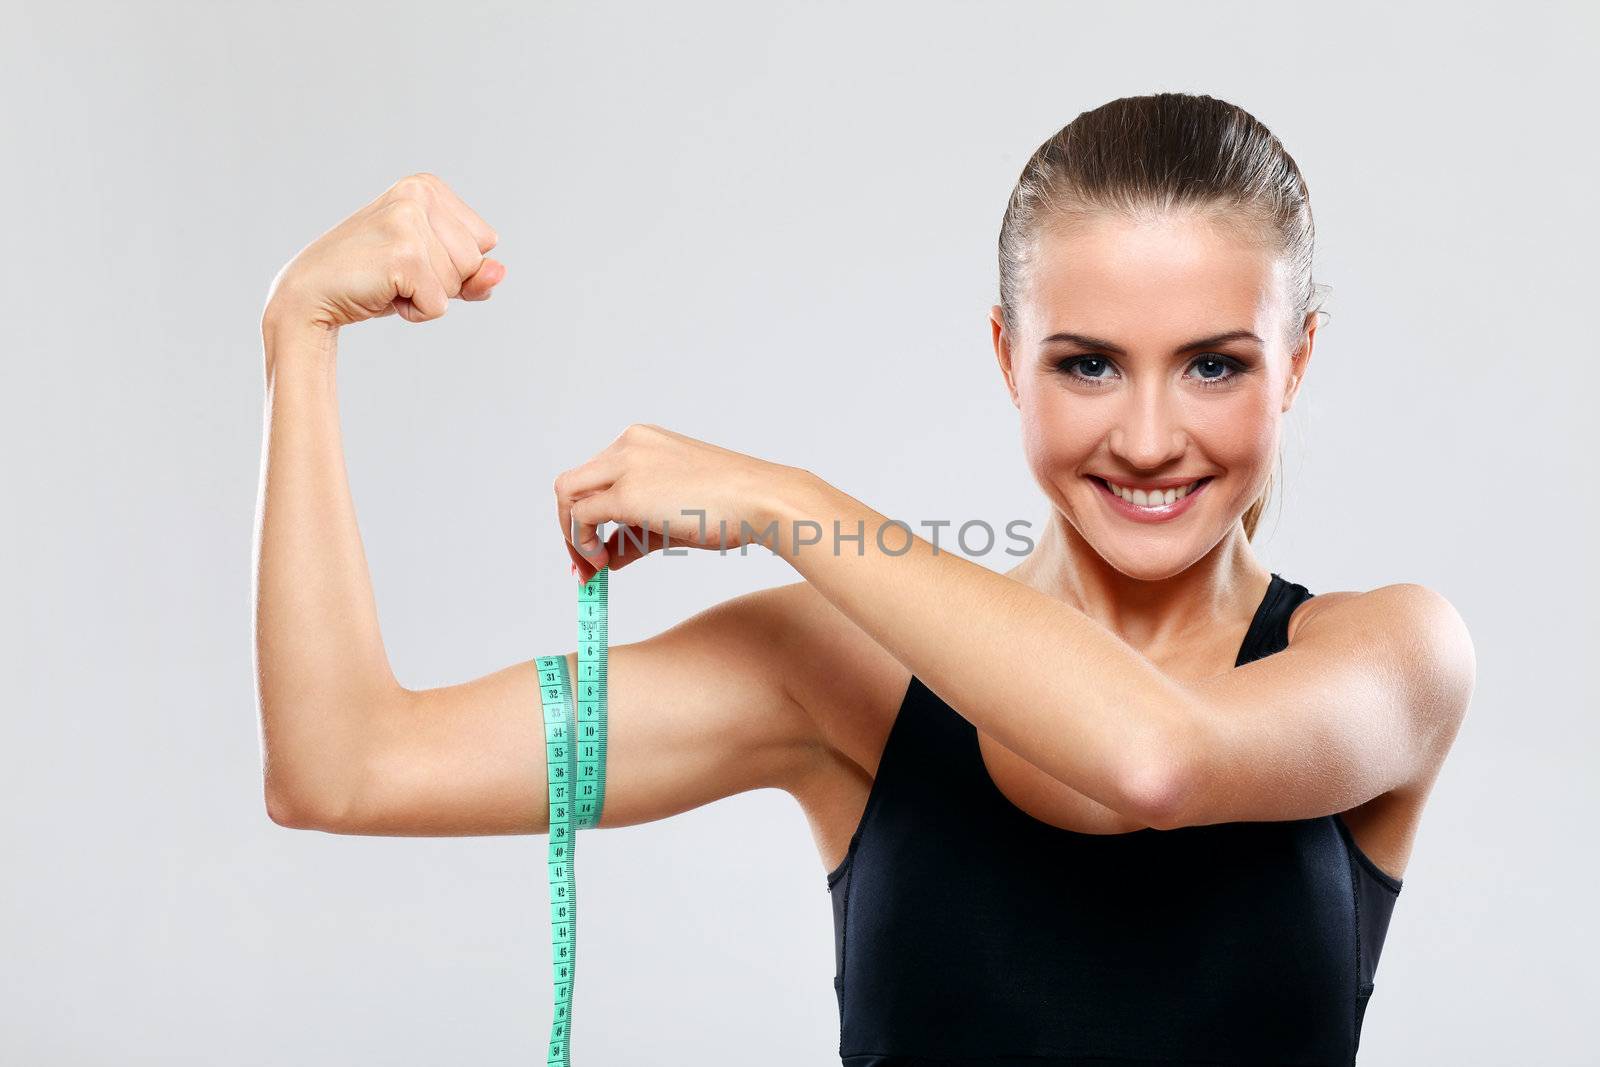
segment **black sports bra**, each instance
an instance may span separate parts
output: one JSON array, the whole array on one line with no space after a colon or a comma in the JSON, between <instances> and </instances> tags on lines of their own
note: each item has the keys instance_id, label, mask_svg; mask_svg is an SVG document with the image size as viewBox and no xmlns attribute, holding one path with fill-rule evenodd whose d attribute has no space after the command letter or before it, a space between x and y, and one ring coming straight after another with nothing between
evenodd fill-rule
<instances>
[{"instance_id":1,"label":"black sports bra","mask_svg":"<svg viewBox=\"0 0 1600 1067\"><path fill-rule=\"evenodd\" d=\"M827 876L834 918L841 1063L846 1067L972 1064L1095 1067L1188 1064L1353 1065L1378 959L1400 884L1361 852L1338 815L1292 821L1227 823L1106 835L1078 833L1037 820L1011 803L986 772L974 727L913 676L886 742L863 815L840 865ZM1311 593L1275 573L1239 650L1236 666L1284 649L1290 613Z\"/></svg>"}]
</instances>

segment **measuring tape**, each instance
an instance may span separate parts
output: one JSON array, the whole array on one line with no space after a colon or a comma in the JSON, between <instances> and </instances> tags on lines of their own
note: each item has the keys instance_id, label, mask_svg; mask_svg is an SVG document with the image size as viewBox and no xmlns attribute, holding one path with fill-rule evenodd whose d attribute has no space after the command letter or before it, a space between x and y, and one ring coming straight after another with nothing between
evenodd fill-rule
<instances>
[{"instance_id":1,"label":"measuring tape","mask_svg":"<svg viewBox=\"0 0 1600 1067\"><path fill-rule=\"evenodd\" d=\"M604 798L606 761L608 614L607 599L608 569L602 569L579 588L576 702L565 655L537 657L545 731L549 804L548 865L554 997L552 1022L547 1059L547 1067L569 1067L572 998L575 977L577 904L575 878L576 830L599 825Z\"/></svg>"}]
</instances>

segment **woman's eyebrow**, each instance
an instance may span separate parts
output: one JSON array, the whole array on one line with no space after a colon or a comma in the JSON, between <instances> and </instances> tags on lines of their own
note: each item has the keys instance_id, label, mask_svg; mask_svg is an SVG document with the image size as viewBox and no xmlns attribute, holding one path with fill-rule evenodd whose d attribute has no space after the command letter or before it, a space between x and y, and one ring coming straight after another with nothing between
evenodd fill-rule
<instances>
[{"instance_id":1,"label":"woman's eyebrow","mask_svg":"<svg viewBox=\"0 0 1600 1067\"><path fill-rule=\"evenodd\" d=\"M1046 345L1057 342L1074 343L1085 347L1105 350L1121 355L1126 355L1126 350L1116 344L1086 335L1065 331L1061 331L1044 338L1040 345ZM1228 341L1244 339L1260 343L1261 339L1250 330L1237 329L1194 340L1179 346L1174 352L1182 352L1219 345Z\"/></svg>"}]
</instances>

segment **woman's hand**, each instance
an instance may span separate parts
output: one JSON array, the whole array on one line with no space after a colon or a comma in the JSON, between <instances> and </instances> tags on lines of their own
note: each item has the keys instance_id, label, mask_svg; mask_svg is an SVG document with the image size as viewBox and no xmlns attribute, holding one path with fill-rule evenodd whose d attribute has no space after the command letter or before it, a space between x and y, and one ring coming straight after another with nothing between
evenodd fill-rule
<instances>
[{"instance_id":1,"label":"woman's hand","mask_svg":"<svg viewBox=\"0 0 1600 1067\"><path fill-rule=\"evenodd\" d=\"M582 583L606 566L614 571L656 549L669 547L732 548L759 542L777 551L782 540L775 535L783 493L809 474L802 469L768 462L683 435L652 424L633 424L623 431L608 447L583 464L559 474L554 483L558 517L569 554ZM596 529L603 522L616 522L619 528L601 546Z\"/></svg>"},{"instance_id":2,"label":"woman's hand","mask_svg":"<svg viewBox=\"0 0 1600 1067\"><path fill-rule=\"evenodd\" d=\"M437 176L421 172L401 179L386 191L305 247L279 271L271 286L262 322L278 327L313 327L334 335L339 327L394 313L413 323L443 316L451 299L484 300L505 274L505 265L484 256L497 242L495 231Z\"/></svg>"}]
</instances>

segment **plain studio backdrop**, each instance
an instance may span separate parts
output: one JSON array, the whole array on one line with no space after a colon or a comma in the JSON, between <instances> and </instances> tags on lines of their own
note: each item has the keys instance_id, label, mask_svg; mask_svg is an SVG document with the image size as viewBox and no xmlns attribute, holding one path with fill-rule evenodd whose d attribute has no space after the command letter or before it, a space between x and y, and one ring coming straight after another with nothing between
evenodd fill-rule
<instances>
[{"instance_id":1,"label":"plain studio backdrop","mask_svg":"<svg viewBox=\"0 0 1600 1067\"><path fill-rule=\"evenodd\" d=\"M1264 563L1317 592L1417 581L1446 594L1469 623L1480 661L1475 701L1430 802L1384 950L1361 1044L1363 1065L1594 1063L1596 806L1594 427L1595 19L1587 5L589 4L75 4L7 6L0 43L3 106L4 618L0 735L0 1061L15 1064L542 1064L551 1008L545 836L380 839L284 829L266 817L252 670L251 557L263 425L259 318L270 279L300 248L408 172L437 172L497 229L508 276L493 299L416 326L391 317L344 330L338 376L346 457L389 655L403 684L441 686L576 645L574 596L550 484L638 420L815 472L884 513L912 520L1045 520L988 338L998 226L1010 188L1034 147L1080 112L1120 95L1201 91L1244 106L1280 136L1309 179L1332 315L1286 429L1282 485L1256 540ZM823 868L798 805L768 788L652 824L582 834L576 856L582 914L573 1042L575 1064L837 1063L831 922ZM613 581L613 643L640 640L730 595L797 579L783 560L760 550L641 561Z\"/></svg>"}]
</instances>

